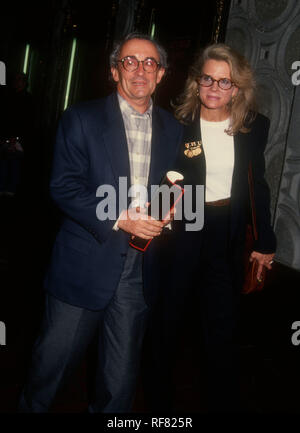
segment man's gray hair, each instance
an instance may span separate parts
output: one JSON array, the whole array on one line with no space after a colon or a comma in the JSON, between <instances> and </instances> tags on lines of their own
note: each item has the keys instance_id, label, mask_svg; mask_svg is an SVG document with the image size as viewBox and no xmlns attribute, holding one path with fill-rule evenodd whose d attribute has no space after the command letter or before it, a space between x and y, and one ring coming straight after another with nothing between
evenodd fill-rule
<instances>
[{"instance_id":1,"label":"man's gray hair","mask_svg":"<svg viewBox=\"0 0 300 433\"><path fill-rule=\"evenodd\" d=\"M139 39L146 40L150 42L154 45L158 52L159 56L159 62L162 67L166 69L168 65L167 62L167 53L165 49L156 41L152 39L149 35L143 34L137 32L133 32L133 33L128 34L125 38L117 42L114 46L109 58L110 63L110 67L116 67L117 65L117 61L120 60L119 57L121 51L124 44L128 41L134 39Z\"/></svg>"}]
</instances>

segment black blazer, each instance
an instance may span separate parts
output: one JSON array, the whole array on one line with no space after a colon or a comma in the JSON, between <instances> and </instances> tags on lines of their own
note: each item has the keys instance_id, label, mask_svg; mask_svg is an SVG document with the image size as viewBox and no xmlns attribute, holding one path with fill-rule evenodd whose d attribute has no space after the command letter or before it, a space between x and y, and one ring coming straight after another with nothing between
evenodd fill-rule
<instances>
[{"instance_id":1,"label":"black blazer","mask_svg":"<svg viewBox=\"0 0 300 433\"><path fill-rule=\"evenodd\" d=\"M237 290L241 289L243 278L243 264L246 227L250 215L250 201L248 183L248 166L251 161L253 170L255 202L257 217L258 238L254 250L263 253L273 253L276 248L276 239L270 221L270 198L269 189L264 177L265 168L264 151L267 141L270 121L264 116L258 113L249 133L238 133L234 138L234 164L231 193L230 232L230 254L228 258L232 271L233 283ZM148 283L152 288L151 292L154 300L157 296L162 295L167 303L173 302L178 308L184 297L190 293L189 289L194 287L196 280L202 276L198 273L199 255L201 248L203 230L197 231L185 231L185 224L193 221L177 220L175 219L172 224L172 231L165 229L160 237L153 240L151 244L152 252L152 265L150 269L155 270L147 279ZM206 185L206 170L205 153L202 148L200 155L189 158L185 155L186 143L196 142L201 140L199 115L194 122L185 127L183 140L173 169L181 172L184 176L184 185ZM183 202L187 195L183 195Z\"/></svg>"},{"instance_id":2,"label":"black blazer","mask_svg":"<svg viewBox=\"0 0 300 433\"><path fill-rule=\"evenodd\" d=\"M231 211L230 234L231 245L235 256L239 256L244 246L246 226L249 215L250 203L248 181L248 168L250 161L252 164L254 187L254 195L257 218L258 239L255 245L255 250L262 253L273 253L276 248L276 239L271 225L270 204L270 197L269 188L264 177L265 169L264 151L266 146L270 122L266 117L258 113L255 119L250 126L250 132L246 133L239 133L234 136L234 164L231 193ZM201 140L201 134L199 116L197 116L196 120L192 123L185 127L184 135L184 139L180 149L176 165L176 169L184 174L184 184L197 185L206 185L206 171L205 152L203 148L200 154L191 158L187 157L184 152L186 148L185 144Z\"/></svg>"}]
</instances>

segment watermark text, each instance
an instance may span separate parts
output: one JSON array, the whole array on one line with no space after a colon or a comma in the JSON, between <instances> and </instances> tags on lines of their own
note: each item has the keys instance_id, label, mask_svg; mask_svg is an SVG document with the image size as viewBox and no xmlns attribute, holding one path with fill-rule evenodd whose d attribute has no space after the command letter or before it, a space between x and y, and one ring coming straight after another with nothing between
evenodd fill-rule
<instances>
[{"instance_id":1,"label":"watermark text","mask_svg":"<svg viewBox=\"0 0 300 433\"><path fill-rule=\"evenodd\" d=\"M2 344L2 346L6 345L6 327L4 322L0 321L0 347Z\"/></svg>"},{"instance_id":2,"label":"watermark text","mask_svg":"<svg viewBox=\"0 0 300 433\"><path fill-rule=\"evenodd\" d=\"M128 208L136 208L147 209L147 213L153 218L158 220L162 220L166 218L171 210L175 209L174 220L184 220L189 222L184 224L186 231L198 231L202 229L204 224L204 185L184 185L182 188L175 184L170 187L166 185L151 185L149 196L148 189L143 185L132 185L128 190L126 177L120 177L118 190L113 186L108 184L100 185L97 189L96 196L101 199L96 208L96 214L99 221L122 219L127 218L127 213L121 213ZM138 211L136 218L140 218L140 214ZM130 219L134 219L132 212ZM150 202L150 206L147 207Z\"/></svg>"},{"instance_id":3,"label":"watermark text","mask_svg":"<svg viewBox=\"0 0 300 433\"><path fill-rule=\"evenodd\" d=\"M6 67L4 62L0 61L0 85L6 85Z\"/></svg>"},{"instance_id":4,"label":"watermark text","mask_svg":"<svg viewBox=\"0 0 300 433\"><path fill-rule=\"evenodd\" d=\"M293 329L291 330L295 330L291 337L291 341L294 346L296 346L300 345L300 321L294 321L291 328Z\"/></svg>"},{"instance_id":5,"label":"watermark text","mask_svg":"<svg viewBox=\"0 0 300 433\"><path fill-rule=\"evenodd\" d=\"M300 84L300 61L294 61L292 65L292 69L296 71L292 74L292 84L296 86Z\"/></svg>"}]
</instances>

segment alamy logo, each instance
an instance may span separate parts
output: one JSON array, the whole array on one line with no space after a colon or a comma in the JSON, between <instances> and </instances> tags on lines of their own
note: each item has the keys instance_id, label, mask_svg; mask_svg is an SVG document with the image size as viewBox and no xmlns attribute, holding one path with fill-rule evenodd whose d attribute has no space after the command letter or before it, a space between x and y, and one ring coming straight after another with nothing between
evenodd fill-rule
<instances>
[{"instance_id":1,"label":"alamy logo","mask_svg":"<svg viewBox=\"0 0 300 433\"><path fill-rule=\"evenodd\" d=\"M297 71L292 74L292 84L296 86L300 84L300 61L296 61L292 63L292 69L295 70Z\"/></svg>"},{"instance_id":2,"label":"alamy logo","mask_svg":"<svg viewBox=\"0 0 300 433\"><path fill-rule=\"evenodd\" d=\"M4 63L5 62L0 61L0 85L6 85L6 67Z\"/></svg>"},{"instance_id":3,"label":"alamy logo","mask_svg":"<svg viewBox=\"0 0 300 433\"><path fill-rule=\"evenodd\" d=\"M5 323L0 321L0 346L2 345L6 345L6 328Z\"/></svg>"},{"instance_id":4,"label":"alamy logo","mask_svg":"<svg viewBox=\"0 0 300 433\"><path fill-rule=\"evenodd\" d=\"M296 331L292 334L291 340L293 345L296 346L300 345L300 321L294 321L292 325L291 329Z\"/></svg>"},{"instance_id":5,"label":"alamy logo","mask_svg":"<svg viewBox=\"0 0 300 433\"><path fill-rule=\"evenodd\" d=\"M158 215L165 217L176 200L178 193L178 189L174 184L171 188L166 185L151 185L150 192L150 197L148 197L148 189L143 185L133 185L128 189L126 177L120 177L118 191L114 186L107 184L101 185L97 188L96 195L101 199L96 208L96 213L98 220L102 221L109 220L116 220L120 215L123 209L127 209L128 197L131 201L130 208L138 207L143 208L147 202L151 202L151 216L156 219L161 219ZM203 228L204 220L204 185L196 185L194 190L192 185L184 185L184 200L178 200L174 217L175 220L184 220L190 222L185 224L185 231L198 231Z\"/></svg>"}]
</instances>

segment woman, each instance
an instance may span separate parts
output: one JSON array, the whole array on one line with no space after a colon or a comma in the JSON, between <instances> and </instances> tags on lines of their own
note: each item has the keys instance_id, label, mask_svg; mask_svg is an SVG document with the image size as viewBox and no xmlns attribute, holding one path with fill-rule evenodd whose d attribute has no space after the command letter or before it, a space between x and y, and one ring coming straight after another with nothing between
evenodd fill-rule
<instances>
[{"instance_id":1,"label":"woman","mask_svg":"<svg viewBox=\"0 0 300 433\"><path fill-rule=\"evenodd\" d=\"M251 69L245 58L224 44L214 44L207 47L196 60L190 71L181 100L175 111L176 117L185 125L185 134L176 169L184 174L184 185L204 185L204 224L201 231L186 231L184 222L174 221L173 234L176 247L166 245L167 255L176 250L176 255L170 261L175 265L166 278L168 284L157 308L156 323L165 326L164 330L154 323L152 328L158 331L151 336L154 343L161 337L160 346L156 348L156 360L161 351L157 377L166 378L171 357L166 348L174 344L170 344L182 317L182 297L187 295L189 286L193 289L198 299L196 312L201 322L207 362L207 386L209 394L209 410L235 410L239 408L238 359L236 342L240 292L243 279L243 254L249 209L248 167L251 162L253 175L255 204L257 217L258 238L250 260L257 260L259 264L257 278L260 279L262 268L271 269L276 243L275 236L270 223L270 205L269 190L264 177L264 151L267 141L269 126L269 120L255 110L255 83ZM183 272L179 274L179 258ZM161 335L169 336L163 342ZM172 320L165 320L168 315ZM194 193L193 200L198 199Z\"/></svg>"}]
</instances>

